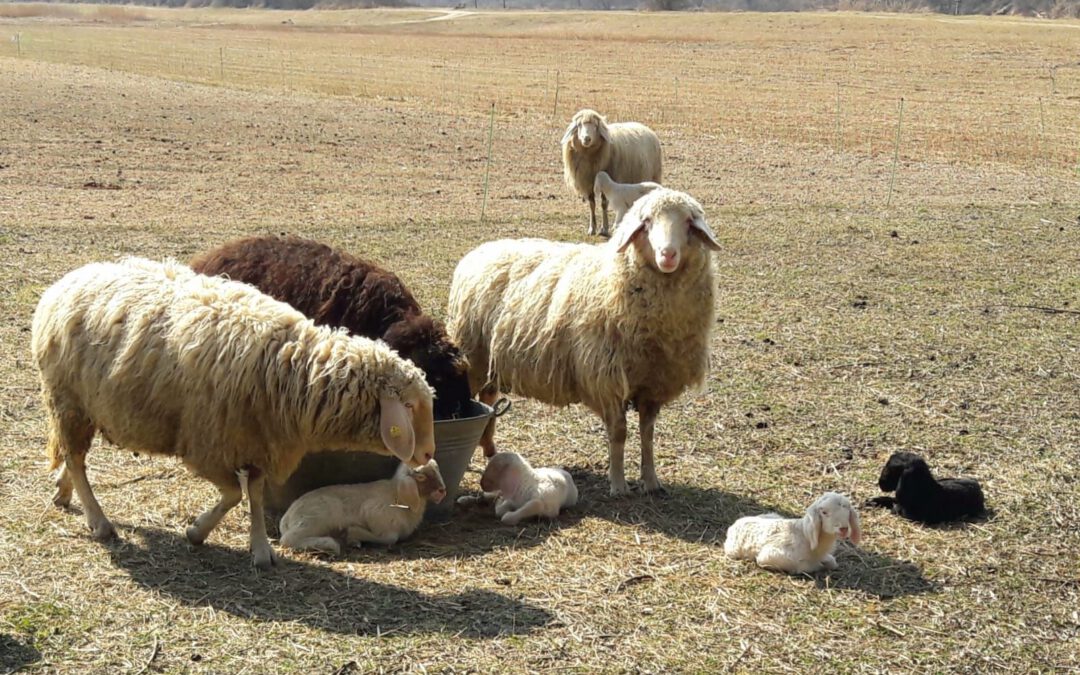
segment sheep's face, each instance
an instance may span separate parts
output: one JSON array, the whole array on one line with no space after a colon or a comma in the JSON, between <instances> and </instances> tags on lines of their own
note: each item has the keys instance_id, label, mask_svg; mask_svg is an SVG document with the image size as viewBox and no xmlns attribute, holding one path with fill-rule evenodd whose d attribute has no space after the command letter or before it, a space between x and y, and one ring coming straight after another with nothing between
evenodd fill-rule
<instances>
[{"instance_id":1,"label":"sheep's face","mask_svg":"<svg viewBox=\"0 0 1080 675\"><path fill-rule=\"evenodd\" d=\"M578 112L573 118L562 139L562 143L565 144L573 140L579 148L588 149L601 146L602 142L610 140L606 122L600 114L594 111L586 109Z\"/></svg>"},{"instance_id":2,"label":"sheep's face","mask_svg":"<svg viewBox=\"0 0 1080 675\"><path fill-rule=\"evenodd\" d=\"M657 188L636 201L621 221L612 240L617 250L623 252L632 241L641 255L652 263L660 273L669 274L676 272L691 250L695 250L702 246L712 250L719 250L720 245L706 222L701 204L688 195L664 188Z\"/></svg>"},{"instance_id":3,"label":"sheep's face","mask_svg":"<svg viewBox=\"0 0 1080 675\"><path fill-rule=\"evenodd\" d=\"M389 452L413 468L422 466L433 459L435 451L434 434L434 427L431 390L426 383L421 382L411 386L398 397L387 394L380 397L380 433L383 442Z\"/></svg>"},{"instance_id":4,"label":"sheep's face","mask_svg":"<svg viewBox=\"0 0 1080 675\"><path fill-rule=\"evenodd\" d=\"M817 500L811 507L812 514L820 520L820 532L841 538L849 538L856 543L861 539L858 515L846 497L830 491Z\"/></svg>"},{"instance_id":5,"label":"sheep's face","mask_svg":"<svg viewBox=\"0 0 1080 675\"><path fill-rule=\"evenodd\" d=\"M895 490L898 486L901 476L907 468L914 465L919 462L925 463L918 455L908 452L896 452L891 455L881 472L878 483L880 489L885 492L890 492Z\"/></svg>"}]
</instances>

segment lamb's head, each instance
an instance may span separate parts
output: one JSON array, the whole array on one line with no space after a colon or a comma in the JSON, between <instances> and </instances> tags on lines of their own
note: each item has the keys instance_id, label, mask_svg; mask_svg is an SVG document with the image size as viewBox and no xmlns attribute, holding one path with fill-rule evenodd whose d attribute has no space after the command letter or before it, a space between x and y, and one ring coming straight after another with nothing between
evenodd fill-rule
<instances>
[{"instance_id":1,"label":"lamb's head","mask_svg":"<svg viewBox=\"0 0 1080 675\"><path fill-rule=\"evenodd\" d=\"M857 544L861 539L861 532L858 514L846 496L833 492L827 492L820 497L808 508L804 522L804 533L812 549L818 545L819 533L840 538L849 538L852 542Z\"/></svg>"},{"instance_id":2,"label":"lamb's head","mask_svg":"<svg viewBox=\"0 0 1080 675\"><path fill-rule=\"evenodd\" d=\"M379 398L379 426L381 439L391 454L412 467L421 467L433 459L435 451L433 408L433 393L419 368L405 361L400 362L407 367L403 381L396 385L383 386Z\"/></svg>"},{"instance_id":3,"label":"lamb's head","mask_svg":"<svg viewBox=\"0 0 1080 675\"><path fill-rule=\"evenodd\" d=\"M879 477L878 485L881 490L887 492L894 491L898 486L901 477L907 469L912 468L925 469L929 474L929 468L919 455L909 452L895 452L890 456Z\"/></svg>"},{"instance_id":4,"label":"lamb's head","mask_svg":"<svg viewBox=\"0 0 1080 675\"><path fill-rule=\"evenodd\" d=\"M485 492L496 492L511 493L515 491L523 474L532 469L526 460L517 453L509 452L499 452L489 459L481 478L481 489Z\"/></svg>"},{"instance_id":5,"label":"lamb's head","mask_svg":"<svg viewBox=\"0 0 1080 675\"><path fill-rule=\"evenodd\" d=\"M706 222L702 206L688 194L665 188L659 187L637 200L619 223L610 244L621 253L634 243L640 255L665 275L677 271L684 259L697 255L703 248L715 251L720 250L720 244Z\"/></svg>"},{"instance_id":6,"label":"lamb's head","mask_svg":"<svg viewBox=\"0 0 1080 675\"><path fill-rule=\"evenodd\" d=\"M599 147L604 142L610 141L610 135L605 118L596 111L589 109L582 109L575 114L560 143L565 146L568 142L574 142L576 146L588 150L594 147Z\"/></svg>"},{"instance_id":7,"label":"lamb's head","mask_svg":"<svg viewBox=\"0 0 1080 675\"><path fill-rule=\"evenodd\" d=\"M400 465L394 479L399 503L417 503L425 500L435 503L441 502L446 496L446 487L437 463L433 458L417 469L410 469L407 464Z\"/></svg>"},{"instance_id":8,"label":"lamb's head","mask_svg":"<svg viewBox=\"0 0 1080 675\"><path fill-rule=\"evenodd\" d=\"M434 414L436 419L448 419L459 413L462 405L472 398L468 377L469 363L460 350L448 337L442 324L425 315L410 314L401 320L391 325L383 335L383 339L398 353L415 364L423 370L427 381L435 391Z\"/></svg>"}]
</instances>

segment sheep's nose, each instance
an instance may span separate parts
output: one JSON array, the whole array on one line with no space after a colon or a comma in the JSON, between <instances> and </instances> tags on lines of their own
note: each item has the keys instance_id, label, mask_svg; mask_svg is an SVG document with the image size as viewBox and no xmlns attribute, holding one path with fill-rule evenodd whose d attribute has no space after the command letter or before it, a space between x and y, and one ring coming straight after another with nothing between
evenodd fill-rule
<instances>
[{"instance_id":1,"label":"sheep's nose","mask_svg":"<svg viewBox=\"0 0 1080 675\"><path fill-rule=\"evenodd\" d=\"M424 458L425 458L425 462L430 462L433 458L433 454L431 453L425 453Z\"/></svg>"},{"instance_id":2,"label":"sheep's nose","mask_svg":"<svg viewBox=\"0 0 1080 675\"><path fill-rule=\"evenodd\" d=\"M848 537L849 532L849 528L847 527L841 527L839 530L839 534L843 537Z\"/></svg>"},{"instance_id":3,"label":"sheep's nose","mask_svg":"<svg viewBox=\"0 0 1080 675\"><path fill-rule=\"evenodd\" d=\"M658 265L663 272L672 272L678 267L678 252L675 248L669 247L664 247L659 252L659 256Z\"/></svg>"}]
</instances>

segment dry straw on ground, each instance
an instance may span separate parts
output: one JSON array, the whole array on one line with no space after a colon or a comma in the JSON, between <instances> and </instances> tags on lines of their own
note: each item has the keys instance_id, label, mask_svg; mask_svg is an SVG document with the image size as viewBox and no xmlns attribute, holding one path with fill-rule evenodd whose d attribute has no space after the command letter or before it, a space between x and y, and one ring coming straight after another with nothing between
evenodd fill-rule
<instances>
[{"instance_id":1,"label":"dry straw on ground","mask_svg":"<svg viewBox=\"0 0 1080 675\"><path fill-rule=\"evenodd\" d=\"M73 672L673 671L1047 671L1079 668L1077 455L1080 444L1080 203L1076 170L1080 73L1060 66L1080 52L1077 23L840 15L484 14L428 23L438 12L280 12L140 9L137 22L82 6L77 17L5 8L0 19L3 138L0 161L0 669ZM394 549L365 548L336 561L294 554L269 575L250 569L244 514L234 512L202 550L187 546L182 529L212 498L212 489L173 463L94 445L90 477L122 537L107 546L89 541L80 515L53 509L43 455L44 429L28 347L29 318L41 290L77 264L129 254L185 258L234 236L288 230L345 247L398 271L426 306L441 315L453 266L476 243L507 235L582 240L587 210L561 184L557 145L566 117L584 104L650 123L664 138L669 184L691 191L704 203L725 250L716 256L721 288L709 386L662 413L657 464L672 493L668 499L606 497L603 429L590 414L519 401L499 429L503 443L539 464L566 464L582 488L583 504L554 523L505 528L484 510L470 510ZM864 512L865 543L840 549L838 572L806 579L774 575L721 557L724 529L738 515L772 509L793 515L824 489L870 498L881 462L898 448L923 452L941 473L979 476L995 514L988 521L938 529L920 527L879 512ZM892 208L886 210L897 102L908 101ZM478 225L487 150L487 111L497 106L487 215ZM560 72L560 112L552 118L553 85Z\"/></svg>"}]
</instances>

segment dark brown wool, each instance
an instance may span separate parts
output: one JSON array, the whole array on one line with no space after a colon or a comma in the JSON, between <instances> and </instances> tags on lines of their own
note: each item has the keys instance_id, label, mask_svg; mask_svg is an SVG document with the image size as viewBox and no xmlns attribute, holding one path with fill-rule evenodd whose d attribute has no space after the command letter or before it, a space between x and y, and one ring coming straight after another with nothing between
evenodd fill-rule
<instances>
[{"instance_id":1,"label":"dark brown wool","mask_svg":"<svg viewBox=\"0 0 1080 675\"><path fill-rule=\"evenodd\" d=\"M319 324L347 329L352 334L385 341L390 347L422 369L435 392L434 410L436 418L452 417L471 396L468 383L467 364L456 345L447 337L444 326L423 313L416 300L396 275L371 263L314 241L295 237L256 237L232 241L192 259L191 266L196 272L207 275L225 275L231 279L251 284L269 296L289 304Z\"/></svg>"}]
</instances>

